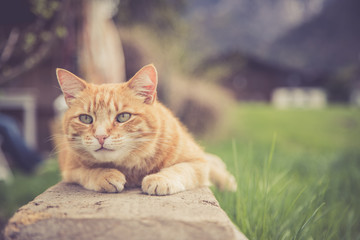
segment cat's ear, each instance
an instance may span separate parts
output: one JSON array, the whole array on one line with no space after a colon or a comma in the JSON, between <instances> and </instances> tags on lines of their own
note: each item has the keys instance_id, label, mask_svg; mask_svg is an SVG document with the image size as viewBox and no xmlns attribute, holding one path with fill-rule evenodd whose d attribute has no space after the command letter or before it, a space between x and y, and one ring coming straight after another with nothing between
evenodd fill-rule
<instances>
[{"instance_id":1,"label":"cat's ear","mask_svg":"<svg viewBox=\"0 0 360 240\"><path fill-rule=\"evenodd\" d=\"M144 98L144 103L149 104L151 104L155 102L156 98L156 91L158 79L157 75L157 71L154 65L150 64L145 66L136 73L133 78L130 79L128 83L129 88L133 89L136 93L136 95L140 96L140 97Z\"/></svg>"},{"instance_id":2,"label":"cat's ear","mask_svg":"<svg viewBox=\"0 0 360 240\"><path fill-rule=\"evenodd\" d=\"M57 67L56 72L57 78L60 86L65 98L66 102L69 107L73 101L78 95L78 94L86 88L86 82L81 79L72 73L64 69L58 68Z\"/></svg>"}]
</instances>

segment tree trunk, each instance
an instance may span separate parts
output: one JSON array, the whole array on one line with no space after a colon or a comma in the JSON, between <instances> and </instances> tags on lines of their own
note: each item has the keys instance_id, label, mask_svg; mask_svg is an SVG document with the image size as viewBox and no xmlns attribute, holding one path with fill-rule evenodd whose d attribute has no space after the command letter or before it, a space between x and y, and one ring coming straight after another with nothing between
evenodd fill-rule
<instances>
[{"instance_id":1,"label":"tree trunk","mask_svg":"<svg viewBox=\"0 0 360 240\"><path fill-rule=\"evenodd\" d=\"M124 55L118 30L112 20L112 17L116 10L119 1L113 0L107 0L103 1L95 0L88 0L83 1L84 11L83 27L81 32L79 34L79 42L78 46L79 54L79 68L82 74L87 81L98 84L105 83L110 83L125 82L125 70Z\"/></svg>"}]
</instances>

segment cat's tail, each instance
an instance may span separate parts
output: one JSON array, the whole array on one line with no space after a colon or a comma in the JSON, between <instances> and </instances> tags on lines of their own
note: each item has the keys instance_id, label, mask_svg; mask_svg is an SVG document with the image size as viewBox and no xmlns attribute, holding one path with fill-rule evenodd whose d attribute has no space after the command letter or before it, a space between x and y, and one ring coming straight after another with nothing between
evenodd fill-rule
<instances>
[{"instance_id":1,"label":"cat's tail","mask_svg":"<svg viewBox=\"0 0 360 240\"><path fill-rule=\"evenodd\" d=\"M210 179L211 183L221 190L233 191L234 192L236 191L237 187L236 178L227 171L225 163L217 156L212 154L207 153L206 152L205 157L208 162L210 166Z\"/></svg>"}]
</instances>

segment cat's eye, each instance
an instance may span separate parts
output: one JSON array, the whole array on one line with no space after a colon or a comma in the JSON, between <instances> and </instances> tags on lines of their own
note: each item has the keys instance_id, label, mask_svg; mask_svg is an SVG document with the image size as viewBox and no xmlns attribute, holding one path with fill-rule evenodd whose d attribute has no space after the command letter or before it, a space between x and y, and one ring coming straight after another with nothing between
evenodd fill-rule
<instances>
[{"instance_id":1,"label":"cat's eye","mask_svg":"<svg viewBox=\"0 0 360 240\"><path fill-rule=\"evenodd\" d=\"M125 113L121 113L117 115L116 119L119 123L123 123L129 120L131 116L131 115L130 113L124 112Z\"/></svg>"},{"instance_id":2,"label":"cat's eye","mask_svg":"<svg viewBox=\"0 0 360 240\"><path fill-rule=\"evenodd\" d=\"M79 117L79 120L83 123L87 124L91 124L93 122L93 118L89 115L85 114L81 114Z\"/></svg>"}]
</instances>

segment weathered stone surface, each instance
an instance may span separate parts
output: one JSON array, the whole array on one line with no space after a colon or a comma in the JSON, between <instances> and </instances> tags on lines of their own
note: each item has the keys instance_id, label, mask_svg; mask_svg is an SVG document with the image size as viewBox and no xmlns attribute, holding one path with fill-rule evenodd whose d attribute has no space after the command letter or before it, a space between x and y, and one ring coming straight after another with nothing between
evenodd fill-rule
<instances>
[{"instance_id":1,"label":"weathered stone surface","mask_svg":"<svg viewBox=\"0 0 360 240\"><path fill-rule=\"evenodd\" d=\"M168 196L151 196L143 194L139 189L127 190L121 193L113 194L98 193L85 190L78 185L59 183L49 189L26 205L20 208L10 220L5 230L5 239L30 239L34 240L47 239L75 239L79 240L106 239L154 239L158 240L165 239L204 239L208 240L215 239L246 239L235 227L221 208L211 192L207 187Z\"/></svg>"}]
</instances>

